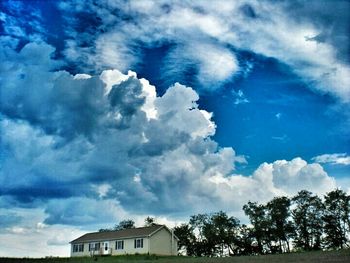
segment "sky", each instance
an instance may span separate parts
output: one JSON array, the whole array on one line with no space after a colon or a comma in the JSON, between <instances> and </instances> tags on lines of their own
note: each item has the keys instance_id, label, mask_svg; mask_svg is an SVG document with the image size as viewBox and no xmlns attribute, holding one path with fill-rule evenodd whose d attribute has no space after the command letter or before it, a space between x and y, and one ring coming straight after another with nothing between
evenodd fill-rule
<instances>
[{"instance_id":1,"label":"sky","mask_svg":"<svg viewBox=\"0 0 350 263\"><path fill-rule=\"evenodd\" d=\"M0 2L0 220L0 256L69 256L69 242L87 232L110 227L125 219L132 219L141 226L145 217L152 216L159 222L172 227L188 220L191 215L222 210L246 222L241 206L250 201L266 202L275 196L292 196L303 188L321 196L337 187L350 194L350 29L350 1L260 1L248 0L226 1L116 1L112 0L30 1L4 1Z\"/></svg>"}]
</instances>

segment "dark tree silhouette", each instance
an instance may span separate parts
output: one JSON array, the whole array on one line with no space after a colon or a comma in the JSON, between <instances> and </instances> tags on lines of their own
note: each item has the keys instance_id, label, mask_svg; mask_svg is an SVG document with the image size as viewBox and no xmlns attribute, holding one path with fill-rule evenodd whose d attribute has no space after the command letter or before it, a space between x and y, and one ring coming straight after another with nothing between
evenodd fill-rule
<instances>
[{"instance_id":1,"label":"dark tree silhouette","mask_svg":"<svg viewBox=\"0 0 350 263\"><path fill-rule=\"evenodd\" d=\"M325 242L325 246L328 248L344 248L348 242L347 234L349 234L350 220L350 196L343 191L339 189L326 193L324 202L325 208L325 212L323 218L324 222Z\"/></svg>"},{"instance_id":2,"label":"dark tree silhouette","mask_svg":"<svg viewBox=\"0 0 350 263\"><path fill-rule=\"evenodd\" d=\"M266 204L259 204L255 202L249 202L243 206L243 210L250 220L251 225L241 225L237 218L228 216L224 211L208 214L199 214L191 216L189 222L174 228L174 233L179 239L178 246L179 250L184 250L188 256L225 256L248 255L272 253L283 253L290 252L290 242L292 241L295 249L312 250L327 248L339 249L347 247L350 231L350 196L341 190L337 189L328 193L324 197L324 202L317 196L306 190L301 191L291 199L287 197L275 197ZM99 229L100 232L134 228L135 224L133 220L128 219L122 221L112 229ZM156 225L155 219L148 216L145 220L145 226Z\"/></svg>"},{"instance_id":3,"label":"dark tree silhouette","mask_svg":"<svg viewBox=\"0 0 350 263\"><path fill-rule=\"evenodd\" d=\"M317 196L308 191L305 190L298 192L298 194L292 198L292 200L296 207L292 210L292 216L294 223L295 228L295 232L294 243L295 247L301 248L305 250L310 250L314 249L317 250L321 249L321 240L323 224L322 217L324 211L323 206L321 199Z\"/></svg>"},{"instance_id":4,"label":"dark tree silhouette","mask_svg":"<svg viewBox=\"0 0 350 263\"><path fill-rule=\"evenodd\" d=\"M274 241L275 240L278 242L279 246L278 248L280 253L285 252L290 252L290 247L289 240L292 236L294 232L293 225L292 221L289 220L290 216L290 206L291 200L287 197L276 197L269 201L266 206L269 214L269 218L271 223L271 228Z\"/></svg>"},{"instance_id":5,"label":"dark tree silhouette","mask_svg":"<svg viewBox=\"0 0 350 263\"><path fill-rule=\"evenodd\" d=\"M120 220L119 224L115 225L113 230L119 230L126 229L135 228L135 222L133 220L129 219L121 221Z\"/></svg>"},{"instance_id":6,"label":"dark tree silhouette","mask_svg":"<svg viewBox=\"0 0 350 263\"><path fill-rule=\"evenodd\" d=\"M251 231L252 236L256 239L258 253L263 254L264 254L265 250L264 249L264 244L269 243L270 241L268 237L268 230L270 226L269 222L267 218L267 214L266 207L255 202L250 202L249 200L248 204L247 204L243 206L243 210L247 216L248 216L253 227Z\"/></svg>"},{"instance_id":7,"label":"dark tree silhouette","mask_svg":"<svg viewBox=\"0 0 350 263\"><path fill-rule=\"evenodd\" d=\"M235 245L237 245L237 239L239 228L239 220L233 217L229 217L225 212L221 211L211 215L208 221L204 223L203 229L203 233L208 245L211 250L211 255L218 254L223 257L227 250L229 254L233 254L235 250Z\"/></svg>"},{"instance_id":8,"label":"dark tree silhouette","mask_svg":"<svg viewBox=\"0 0 350 263\"><path fill-rule=\"evenodd\" d=\"M248 227L244 224L239 227L238 234L235 241L235 245L236 245L232 254L230 255L247 255L258 254L259 252L257 248L258 247L253 245L254 241L253 229Z\"/></svg>"},{"instance_id":9,"label":"dark tree silhouette","mask_svg":"<svg viewBox=\"0 0 350 263\"><path fill-rule=\"evenodd\" d=\"M194 246L196 242L196 238L193 232L193 228L188 224L180 224L182 225L174 227L174 232L175 236L179 238L178 247L179 250L185 250L187 255L191 256L195 255Z\"/></svg>"},{"instance_id":10,"label":"dark tree silhouette","mask_svg":"<svg viewBox=\"0 0 350 263\"><path fill-rule=\"evenodd\" d=\"M145 218L144 222L144 226L147 226L145 227L156 225L156 222L154 217L151 217L149 216Z\"/></svg>"}]
</instances>

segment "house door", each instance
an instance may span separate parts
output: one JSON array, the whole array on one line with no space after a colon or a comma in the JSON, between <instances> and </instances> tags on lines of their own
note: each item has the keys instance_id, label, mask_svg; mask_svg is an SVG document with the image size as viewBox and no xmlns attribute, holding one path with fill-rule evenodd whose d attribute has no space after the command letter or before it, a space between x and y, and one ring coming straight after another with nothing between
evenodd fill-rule
<instances>
[{"instance_id":1,"label":"house door","mask_svg":"<svg viewBox=\"0 0 350 263\"><path fill-rule=\"evenodd\" d=\"M109 242L103 242L103 250L102 248L103 252L102 250L103 254L102 252L103 255L108 255L109 253Z\"/></svg>"}]
</instances>

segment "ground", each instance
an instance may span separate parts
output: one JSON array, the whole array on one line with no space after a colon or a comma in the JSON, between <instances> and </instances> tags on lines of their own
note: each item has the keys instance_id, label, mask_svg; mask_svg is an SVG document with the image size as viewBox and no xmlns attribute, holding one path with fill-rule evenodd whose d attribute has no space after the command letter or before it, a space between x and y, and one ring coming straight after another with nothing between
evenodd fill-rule
<instances>
[{"instance_id":1,"label":"ground","mask_svg":"<svg viewBox=\"0 0 350 263\"><path fill-rule=\"evenodd\" d=\"M118 263L125 262L140 262L149 263L153 262L162 263L198 263L202 262L209 263L224 263L228 262L247 263L261 263L265 262L274 263L279 263L283 262L288 263L317 263L330 262L345 263L350 262L350 249L345 249L347 250L320 252L313 252L295 253L276 255L252 256L217 258L209 258L201 257L203 258L180 257L168 257L146 256L142 255L136 256L117 256L109 257L87 258L43 258L39 259L19 258L0 258L0 263L63 263L67 262L72 263L98 262L99 263L110 263L114 262Z\"/></svg>"}]
</instances>

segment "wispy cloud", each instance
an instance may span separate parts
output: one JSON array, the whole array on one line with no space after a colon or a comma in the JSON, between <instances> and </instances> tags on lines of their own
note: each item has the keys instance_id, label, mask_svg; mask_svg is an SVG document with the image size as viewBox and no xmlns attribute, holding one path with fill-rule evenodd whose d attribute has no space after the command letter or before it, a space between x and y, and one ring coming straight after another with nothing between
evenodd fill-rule
<instances>
[{"instance_id":1,"label":"wispy cloud","mask_svg":"<svg viewBox=\"0 0 350 263\"><path fill-rule=\"evenodd\" d=\"M283 114L279 112L275 114L276 119L279 120L281 119L282 115Z\"/></svg>"},{"instance_id":2,"label":"wispy cloud","mask_svg":"<svg viewBox=\"0 0 350 263\"><path fill-rule=\"evenodd\" d=\"M321 93L328 93L346 102L350 101L349 82L350 68L337 52L341 52L330 36L319 42L315 37L327 30L328 26L323 20L315 22L311 20L299 18L297 12L305 15L304 8L292 13L290 5L285 3L246 1L216 1L214 5L206 1L194 2L180 2L176 1L169 3L160 1L132 2L113 4L109 2L103 2L96 6L88 2L76 2L61 4L62 9L67 15L67 20L83 11L100 18L95 30L82 33L77 25L80 21L69 22L67 29L75 38L67 41L66 58L72 61L79 61L84 67L102 69L105 65L123 70L136 66L142 59L142 47L157 47L170 44L175 48L170 49L162 74L169 76L175 70L179 71L179 65L190 65L195 68L195 73L201 87L208 90L215 90L235 75L249 72L249 68L241 68L247 63L239 63L235 54L241 50L245 50L268 57L273 57L286 64L308 84L307 86ZM88 35L91 44L87 46L85 40ZM318 12L325 12L320 9L314 9ZM115 15L116 9L120 15ZM123 20L123 15L129 18ZM346 15L342 11L338 14Z\"/></svg>"},{"instance_id":3,"label":"wispy cloud","mask_svg":"<svg viewBox=\"0 0 350 263\"><path fill-rule=\"evenodd\" d=\"M232 96L233 94L234 100L234 104L237 105L249 103L249 101L246 97L242 90L238 90L237 92L233 90L231 92Z\"/></svg>"},{"instance_id":4,"label":"wispy cloud","mask_svg":"<svg viewBox=\"0 0 350 263\"><path fill-rule=\"evenodd\" d=\"M311 160L315 161L314 162L327 164L336 165L350 165L350 156L349 156L345 153L336 153L332 154L325 154L313 157Z\"/></svg>"}]
</instances>

